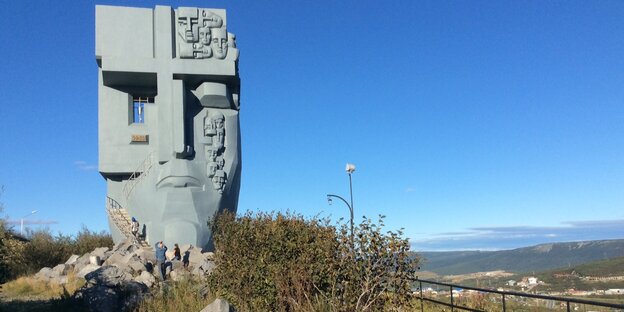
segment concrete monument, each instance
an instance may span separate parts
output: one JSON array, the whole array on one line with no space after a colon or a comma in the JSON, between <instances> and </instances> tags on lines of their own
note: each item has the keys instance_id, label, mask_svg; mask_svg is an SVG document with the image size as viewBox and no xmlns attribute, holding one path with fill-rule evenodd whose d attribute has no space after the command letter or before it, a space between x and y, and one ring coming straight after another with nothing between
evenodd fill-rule
<instances>
[{"instance_id":1,"label":"concrete monument","mask_svg":"<svg viewBox=\"0 0 624 312\"><path fill-rule=\"evenodd\" d=\"M96 10L96 58L98 66L99 148L99 170L107 184L107 207L111 232L115 241L119 242L127 237L126 222L131 215L141 223L140 239L152 244L161 240L171 247L175 242L211 249L211 233L207 223L217 212L225 210L236 211L240 186L241 156L239 125L239 105L240 83L238 72L238 52L234 35L227 32L226 10L189 7L172 8L158 5L155 9L106 6L97 5Z\"/></svg>"}]
</instances>

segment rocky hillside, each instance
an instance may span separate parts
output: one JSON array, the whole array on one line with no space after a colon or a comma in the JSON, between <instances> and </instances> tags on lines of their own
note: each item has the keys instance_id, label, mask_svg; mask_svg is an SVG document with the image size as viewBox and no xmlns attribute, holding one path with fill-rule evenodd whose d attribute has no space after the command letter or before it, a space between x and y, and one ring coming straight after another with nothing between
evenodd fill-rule
<instances>
[{"instance_id":1,"label":"rocky hillside","mask_svg":"<svg viewBox=\"0 0 624 312\"><path fill-rule=\"evenodd\" d=\"M104 312L113 311L133 311L144 297L149 295L151 290L158 290L164 283L158 279L154 250L150 247L144 247L129 241L117 245L111 250L107 247L98 248L81 256L73 255L64 263L51 268L43 268L34 276L38 280L62 285L75 278L83 278L87 283L71 297L92 311ZM182 260L170 260L166 262L166 276L168 280L176 281L190 278L202 280L215 268L212 253L202 253L201 249L188 245L181 247ZM229 311L229 305L223 309L215 307L225 304L219 300L208 306L206 311ZM207 287L199 291L205 297L208 293ZM172 258L171 252L167 258Z\"/></svg>"},{"instance_id":2,"label":"rocky hillside","mask_svg":"<svg viewBox=\"0 0 624 312\"><path fill-rule=\"evenodd\" d=\"M419 254L426 259L421 266L422 270L431 271L441 275L464 274L478 272L501 270L518 273L529 272L538 272L581 264L593 261L609 259L624 256L624 239L619 240L606 240L544 244L511 250L493 251L463 251L441 252L423 252Z\"/></svg>"}]
</instances>

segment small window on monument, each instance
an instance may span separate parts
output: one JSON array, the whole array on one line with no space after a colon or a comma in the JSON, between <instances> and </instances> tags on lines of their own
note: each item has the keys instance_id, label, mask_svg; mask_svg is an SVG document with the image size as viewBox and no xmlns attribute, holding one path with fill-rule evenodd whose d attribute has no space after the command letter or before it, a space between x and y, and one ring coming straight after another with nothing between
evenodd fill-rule
<instances>
[{"instance_id":1,"label":"small window on monument","mask_svg":"<svg viewBox=\"0 0 624 312\"><path fill-rule=\"evenodd\" d=\"M145 103L154 103L154 97L133 97L133 123L145 123Z\"/></svg>"}]
</instances>

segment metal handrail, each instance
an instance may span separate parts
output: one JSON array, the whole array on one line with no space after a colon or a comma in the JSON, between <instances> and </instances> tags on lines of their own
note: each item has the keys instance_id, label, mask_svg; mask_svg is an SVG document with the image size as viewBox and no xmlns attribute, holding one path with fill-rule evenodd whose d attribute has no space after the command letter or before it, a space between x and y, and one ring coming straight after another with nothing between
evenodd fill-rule
<instances>
[{"instance_id":1,"label":"metal handrail","mask_svg":"<svg viewBox=\"0 0 624 312\"><path fill-rule=\"evenodd\" d=\"M145 240L135 237L128 229L132 225L132 221L127 218L123 213L122 210L125 211L125 209L115 200L107 195L107 202L106 209L108 214L117 227L126 238L131 238L137 243L143 246L150 246ZM125 227L118 223L120 218L124 220L127 226ZM114 218L116 214L117 218Z\"/></svg>"},{"instance_id":2,"label":"metal handrail","mask_svg":"<svg viewBox=\"0 0 624 312\"><path fill-rule=\"evenodd\" d=\"M153 152L149 154L131 175L124 186L122 191L126 199L128 199L134 188L148 173L153 166L154 163L153 158Z\"/></svg>"},{"instance_id":3,"label":"metal handrail","mask_svg":"<svg viewBox=\"0 0 624 312\"><path fill-rule=\"evenodd\" d=\"M506 303L505 296L513 296L548 300L565 302L567 307L567 311L570 312L570 303L582 304L603 307L619 309L624 309L624 304L616 304L590 300L564 297L551 296L518 292L512 291L501 291L493 289L488 289L447 283L420 279L413 279L413 281L419 282L420 297L421 303L421 311L423 307L423 301L427 301L448 306L452 309L457 308L469 311L483 312L482 311L462 306L455 305L453 302L453 288L458 288L478 291L486 293L492 293L501 295L502 299L503 311L506 311ZM445 302L429 298L425 298L423 295L422 286L423 283L449 287L451 300L450 304Z\"/></svg>"},{"instance_id":4,"label":"metal handrail","mask_svg":"<svg viewBox=\"0 0 624 312\"><path fill-rule=\"evenodd\" d=\"M107 204L106 208L110 216L111 215L116 212L112 211L114 210L120 211L120 209L124 209L117 201L112 198L108 196L107 197ZM131 221L126 218L123 218L125 222L129 225L131 225Z\"/></svg>"}]
</instances>

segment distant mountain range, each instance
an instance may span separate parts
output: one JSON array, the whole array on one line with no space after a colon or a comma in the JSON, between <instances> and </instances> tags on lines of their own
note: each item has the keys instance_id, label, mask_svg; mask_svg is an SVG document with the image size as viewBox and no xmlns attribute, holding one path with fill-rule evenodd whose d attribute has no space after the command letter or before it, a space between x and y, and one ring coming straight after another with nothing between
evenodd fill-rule
<instances>
[{"instance_id":1,"label":"distant mountain range","mask_svg":"<svg viewBox=\"0 0 624 312\"><path fill-rule=\"evenodd\" d=\"M516 273L539 272L559 268L564 268L593 261L610 259L624 256L624 239L617 240L603 240L576 242L543 244L510 250L492 251L460 251L438 252L418 252L424 259L420 270L431 271L441 275L463 274L499 270Z\"/></svg>"}]
</instances>

